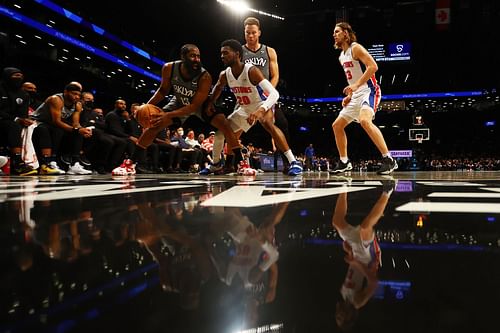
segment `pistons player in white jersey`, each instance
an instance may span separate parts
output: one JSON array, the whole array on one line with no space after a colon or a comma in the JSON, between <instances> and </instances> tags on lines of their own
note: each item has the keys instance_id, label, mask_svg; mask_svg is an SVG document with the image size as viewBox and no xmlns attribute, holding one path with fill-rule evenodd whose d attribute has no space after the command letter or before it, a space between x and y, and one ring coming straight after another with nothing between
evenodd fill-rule
<instances>
[{"instance_id":1,"label":"pistons player in white jersey","mask_svg":"<svg viewBox=\"0 0 500 333\"><path fill-rule=\"evenodd\" d=\"M375 77L375 73L378 69L376 62L364 47L358 43L354 32L348 23L343 22L336 24L333 34L336 49L342 49L339 59L345 73L349 85L342 90L346 96L342 102L343 109L332 125L340 160L335 169L330 173L338 173L351 170L352 166L347 153L347 137L345 131L345 127L354 121L360 124L382 155L382 164L378 174L389 174L399 167L396 162L391 156L382 133L377 126L372 123L381 98L381 92ZM365 68L363 71L362 64Z\"/></svg>"},{"instance_id":2,"label":"pistons player in white jersey","mask_svg":"<svg viewBox=\"0 0 500 333\"><path fill-rule=\"evenodd\" d=\"M220 73L218 81L212 91L211 101L215 102L220 96L224 86L228 86L237 99L237 103L234 111L228 118L231 127L238 139L242 133L248 131L258 120L266 130L271 135L279 149L283 151L290 163L290 167L288 171L288 175L295 176L302 174L302 167L293 154L283 133L274 123L273 106L277 101L279 97L279 93L267 79L265 79L261 71L253 65L242 63L243 48L239 41L232 39L224 41L221 45L221 57L224 65L228 66L225 70ZM216 153L216 146L221 146L216 143L214 146L214 157Z\"/></svg>"}]
</instances>

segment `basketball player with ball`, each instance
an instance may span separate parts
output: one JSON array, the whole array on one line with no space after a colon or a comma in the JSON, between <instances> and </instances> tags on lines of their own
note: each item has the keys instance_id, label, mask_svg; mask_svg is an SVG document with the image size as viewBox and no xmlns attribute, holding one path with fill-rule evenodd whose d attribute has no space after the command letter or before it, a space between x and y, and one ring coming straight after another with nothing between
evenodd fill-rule
<instances>
[{"instance_id":1,"label":"basketball player with ball","mask_svg":"<svg viewBox=\"0 0 500 333\"><path fill-rule=\"evenodd\" d=\"M226 140L236 156L241 160L241 153L239 144L234 135L224 114L219 112L209 115L202 110L207 99L212 83L212 79L209 73L202 67L199 48L193 44L186 44L181 47L180 53L181 59L176 61L166 63L163 67L160 86L146 104L141 106L137 112L136 117L139 123L144 129L136 144L136 148L131 158L126 160L118 167L112 171L112 175L135 175L135 162L144 160L147 147L152 143L160 131L172 124L174 118L180 118L182 122L193 114L216 127L226 135ZM164 108L164 111L155 105L161 102L170 92L174 96Z\"/></svg>"}]
</instances>

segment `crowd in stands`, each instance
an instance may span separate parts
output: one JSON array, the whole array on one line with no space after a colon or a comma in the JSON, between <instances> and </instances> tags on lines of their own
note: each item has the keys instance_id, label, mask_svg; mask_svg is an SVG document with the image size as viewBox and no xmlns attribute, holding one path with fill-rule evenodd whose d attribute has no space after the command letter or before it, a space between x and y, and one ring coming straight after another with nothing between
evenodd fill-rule
<instances>
[{"instance_id":1,"label":"crowd in stands","mask_svg":"<svg viewBox=\"0 0 500 333\"><path fill-rule=\"evenodd\" d=\"M399 166L398 171L409 171L413 170L428 171L496 171L500 170L500 158L492 158L480 157L476 158L464 157L458 158L426 158L422 159L396 158ZM377 171L380 167L382 161L374 159L352 161L353 171L362 172L370 172ZM314 157L312 161L311 167L306 167L304 171L329 171L332 165L335 165L336 159L332 159L327 157ZM296 158L303 162L305 166L305 155Z\"/></svg>"},{"instance_id":2,"label":"crowd in stands","mask_svg":"<svg viewBox=\"0 0 500 333\"><path fill-rule=\"evenodd\" d=\"M125 100L117 99L112 110L106 112L95 106L93 93L84 90L81 84L75 81L69 83L61 90L43 100L38 100L36 83L24 82L24 75L20 69L10 67L3 69L0 85L0 149L1 163L6 165L6 156L10 157L10 174L15 175L23 175L46 174L50 175L69 174L90 174L94 172L101 174L109 173L125 159L133 154L138 139L143 131L135 116L140 103L132 103L129 109ZM211 153L213 148L215 132L197 133L192 129L184 129L178 124L159 133L154 143L148 148L146 160L138 168L138 173L168 173L197 172L208 163L212 161Z\"/></svg>"}]
</instances>

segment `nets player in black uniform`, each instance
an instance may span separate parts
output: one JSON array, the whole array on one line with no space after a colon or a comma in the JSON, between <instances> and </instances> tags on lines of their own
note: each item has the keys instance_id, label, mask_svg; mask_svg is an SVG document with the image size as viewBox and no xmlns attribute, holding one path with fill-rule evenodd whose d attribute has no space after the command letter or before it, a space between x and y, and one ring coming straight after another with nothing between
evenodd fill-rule
<instances>
[{"instance_id":1,"label":"nets player in black uniform","mask_svg":"<svg viewBox=\"0 0 500 333\"><path fill-rule=\"evenodd\" d=\"M243 47L243 53L242 58L243 62L250 63L258 67L263 73L265 78L269 80L274 87L276 88L279 82L279 69L277 57L277 54L274 48L260 43L259 39L261 35L260 24L259 19L252 17L247 17L244 22L244 32L246 44ZM275 125L283 132L288 143L290 141L290 137L288 127L288 122L281 108L276 104L274 108ZM284 172L286 174L289 166L288 159L282 154L284 153L280 151L284 165Z\"/></svg>"}]
</instances>

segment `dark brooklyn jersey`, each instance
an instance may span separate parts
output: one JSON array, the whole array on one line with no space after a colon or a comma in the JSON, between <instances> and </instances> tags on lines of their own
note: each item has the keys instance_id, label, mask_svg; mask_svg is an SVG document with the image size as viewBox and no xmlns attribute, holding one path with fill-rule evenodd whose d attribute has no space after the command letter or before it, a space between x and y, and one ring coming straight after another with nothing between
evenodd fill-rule
<instances>
[{"instance_id":1,"label":"dark brooklyn jersey","mask_svg":"<svg viewBox=\"0 0 500 333\"><path fill-rule=\"evenodd\" d=\"M243 46L243 54L242 58L243 62L251 64L257 66L261 70L263 74L266 79L270 80L269 56L268 51L268 47L262 43L260 47L256 52L250 50L245 46Z\"/></svg>"}]
</instances>

